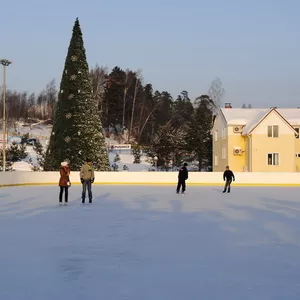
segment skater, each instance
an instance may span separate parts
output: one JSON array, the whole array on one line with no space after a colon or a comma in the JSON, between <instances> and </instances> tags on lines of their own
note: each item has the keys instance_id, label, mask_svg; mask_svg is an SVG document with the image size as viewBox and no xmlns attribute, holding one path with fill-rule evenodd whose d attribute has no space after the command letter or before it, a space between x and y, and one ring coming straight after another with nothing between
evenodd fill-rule
<instances>
[{"instance_id":1,"label":"skater","mask_svg":"<svg viewBox=\"0 0 300 300\"><path fill-rule=\"evenodd\" d=\"M184 162L183 167L180 168L178 176L178 181L177 190L177 194L179 194L180 190L181 186L182 188L182 194L185 194L186 187L186 183L185 182L188 178L188 171L186 167L189 165L186 162L185 164Z\"/></svg>"},{"instance_id":2,"label":"skater","mask_svg":"<svg viewBox=\"0 0 300 300\"><path fill-rule=\"evenodd\" d=\"M69 175L70 177L70 169L68 165L68 162L63 162L61 163L60 172L60 177L59 184L60 188L59 199L59 204L62 205L63 192L65 197L65 203L63 204L67 205L68 201L68 190L70 186L71 185Z\"/></svg>"},{"instance_id":3,"label":"skater","mask_svg":"<svg viewBox=\"0 0 300 300\"><path fill-rule=\"evenodd\" d=\"M229 166L226 166L226 170L224 171L223 178L224 182L226 180L225 186L223 192L224 193L226 193L226 189L227 190L229 194L230 192L230 187L232 180L235 181L235 177L233 173L229 168Z\"/></svg>"},{"instance_id":4,"label":"skater","mask_svg":"<svg viewBox=\"0 0 300 300\"><path fill-rule=\"evenodd\" d=\"M80 176L81 182L83 186L82 195L82 203L85 203L86 191L87 188L88 190L89 203L92 203L92 184L94 181L94 169L91 160L87 159L85 164L81 167Z\"/></svg>"}]
</instances>

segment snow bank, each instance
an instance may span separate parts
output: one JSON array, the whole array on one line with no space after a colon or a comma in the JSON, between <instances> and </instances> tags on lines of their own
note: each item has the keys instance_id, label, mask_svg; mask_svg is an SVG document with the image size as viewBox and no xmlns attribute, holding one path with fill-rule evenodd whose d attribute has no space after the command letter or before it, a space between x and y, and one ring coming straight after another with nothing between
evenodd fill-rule
<instances>
[{"instance_id":1,"label":"snow bank","mask_svg":"<svg viewBox=\"0 0 300 300\"><path fill-rule=\"evenodd\" d=\"M29 163L25 161L18 161L20 162L16 162L12 164L12 167L14 171L32 171L32 165Z\"/></svg>"}]
</instances>

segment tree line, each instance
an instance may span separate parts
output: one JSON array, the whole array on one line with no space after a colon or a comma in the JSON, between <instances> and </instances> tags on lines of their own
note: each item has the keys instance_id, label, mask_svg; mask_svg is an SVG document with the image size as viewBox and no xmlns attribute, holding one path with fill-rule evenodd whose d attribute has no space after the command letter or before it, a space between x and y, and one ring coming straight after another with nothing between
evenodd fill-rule
<instances>
[{"instance_id":1,"label":"tree line","mask_svg":"<svg viewBox=\"0 0 300 300\"><path fill-rule=\"evenodd\" d=\"M57 91L54 79L38 94L25 92L12 91L8 89L6 93L6 108L7 120L12 122L18 120L27 120L32 118L42 120L52 119L57 99ZM2 98L1 96L1 113L2 111ZM1 116L2 119L2 113Z\"/></svg>"},{"instance_id":2,"label":"tree line","mask_svg":"<svg viewBox=\"0 0 300 300\"><path fill-rule=\"evenodd\" d=\"M151 83L144 83L140 70L124 70L117 66L110 71L106 68L97 65L89 70L93 89L93 96L98 105L101 121L107 137L113 136L121 142L125 142L146 146L151 146L153 153L161 159L160 164L165 164L169 161L180 162L179 157L192 152L197 156L199 161L200 156L204 158L199 166L209 159L203 153L211 148L207 143L209 138L207 134L210 130L212 125L212 119L219 107L224 91L220 79L215 79L211 84L209 90L192 101L189 97L188 92L184 90L175 98L167 91L154 90ZM7 90L6 102L7 108L7 119L11 122L22 119L53 120L55 108L59 92L53 79L38 95ZM199 143L207 148L195 150ZM202 137L195 138L195 134L203 133ZM165 152L170 148L169 155Z\"/></svg>"},{"instance_id":3,"label":"tree line","mask_svg":"<svg viewBox=\"0 0 300 300\"><path fill-rule=\"evenodd\" d=\"M195 100L191 100L187 91L183 91L174 99L168 91L155 91L150 83L144 83L141 72L116 67L110 72L105 68L97 66L91 70L91 76L93 87L93 96L97 102L103 126L107 130L107 137L112 133L123 138L127 142L146 147L147 154L152 160L157 156L157 165L167 169L172 165L179 166L183 160L197 161L199 170L211 165L212 157L212 148L211 131L214 117L219 109L224 92L220 78L215 79L207 92L199 95ZM140 155L139 150L134 150L135 158Z\"/></svg>"}]
</instances>

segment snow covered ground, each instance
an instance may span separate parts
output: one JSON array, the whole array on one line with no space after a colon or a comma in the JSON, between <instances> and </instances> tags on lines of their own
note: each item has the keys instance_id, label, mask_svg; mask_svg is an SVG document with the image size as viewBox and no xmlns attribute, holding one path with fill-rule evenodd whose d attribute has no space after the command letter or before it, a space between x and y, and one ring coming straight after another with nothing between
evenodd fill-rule
<instances>
[{"instance_id":1,"label":"snow covered ground","mask_svg":"<svg viewBox=\"0 0 300 300\"><path fill-rule=\"evenodd\" d=\"M70 203L68 207L59 207L57 201L58 186L42 187L6 187L0 190L0 238L1 244L0 267L0 299L10 300L31 299L51 300L55 299L92 300L98 299L163 300L202 299L254 300L299 299L300 291L300 188L273 188L234 187L231 194L222 195L221 188L209 187L189 187L186 196L174 195L174 187L94 186L94 204L81 206L80 201L80 186L72 186L70 190Z\"/></svg>"},{"instance_id":2,"label":"snow covered ground","mask_svg":"<svg viewBox=\"0 0 300 300\"><path fill-rule=\"evenodd\" d=\"M139 164L133 164L134 158L130 151L125 151L127 152L122 151L119 155L121 160L116 163L119 167L118 171L123 171L123 166L126 165L129 169L130 172L144 172L149 171L149 168L151 168L151 164L147 162L146 163L146 158L144 155L141 159L141 163ZM28 146L26 147L27 149L28 155L24 160L17 162L13 163L12 167L16 171L32 171L33 166L37 165L36 154L34 150L33 151L33 146ZM111 152L113 153L109 153L110 166L114 165L114 159L116 155L116 152ZM32 163L31 165L30 161L31 159ZM152 170L155 170L154 166Z\"/></svg>"},{"instance_id":3,"label":"snow covered ground","mask_svg":"<svg viewBox=\"0 0 300 300\"><path fill-rule=\"evenodd\" d=\"M139 164L135 164L133 163L134 159L134 157L131 152L131 150L120 150L122 151L117 151L109 152L109 157L110 165L111 167L114 163L114 158L115 160L116 153L118 153L121 160L115 163L119 166L119 171L123 171L123 167L125 164L128 168L130 172L140 172L147 171L151 168L151 164L146 161L147 157L142 155L141 159L141 163ZM154 166L152 170L155 170Z\"/></svg>"}]
</instances>

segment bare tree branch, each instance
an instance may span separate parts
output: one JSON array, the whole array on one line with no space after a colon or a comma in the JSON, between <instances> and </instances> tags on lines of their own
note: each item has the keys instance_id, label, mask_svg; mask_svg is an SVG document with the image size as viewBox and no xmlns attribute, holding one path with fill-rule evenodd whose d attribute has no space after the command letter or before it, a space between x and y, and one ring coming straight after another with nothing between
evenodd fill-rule
<instances>
[{"instance_id":1,"label":"bare tree branch","mask_svg":"<svg viewBox=\"0 0 300 300\"><path fill-rule=\"evenodd\" d=\"M221 105L221 100L223 97L225 93L225 89L222 87L222 83L220 79L221 78L215 78L217 79L213 80L209 89L208 92L209 97L211 98L215 105L215 107L214 112L216 113L219 109Z\"/></svg>"}]
</instances>

